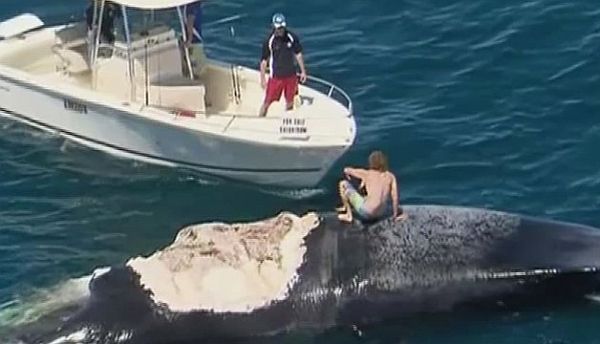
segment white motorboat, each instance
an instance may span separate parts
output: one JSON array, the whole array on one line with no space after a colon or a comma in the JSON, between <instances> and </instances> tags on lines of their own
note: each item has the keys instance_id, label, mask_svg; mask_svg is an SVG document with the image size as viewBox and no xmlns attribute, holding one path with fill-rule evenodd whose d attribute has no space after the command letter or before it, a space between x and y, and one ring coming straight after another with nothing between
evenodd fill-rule
<instances>
[{"instance_id":1,"label":"white motorboat","mask_svg":"<svg viewBox=\"0 0 600 344\"><path fill-rule=\"evenodd\" d=\"M332 166L355 141L356 129L351 100L345 92L331 83L313 77L300 86L294 110L286 111L283 101L272 105L266 118L258 115L264 95L257 69L208 59L200 77L195 78L190 71L190 57L182 43L185 39L182 8L194 0L113 0L120 8L119 26L124 34L111 44L101 43L98 25L90 31L84 21L49 27L33 14L25 14L0 22L0 109L5 115L35 127L56 133L81 144L113 154L156 164L194 169L209 174L252 183L292 187L308 187L317 185ZM95 0L94 22L100 22L104 9L104 0ZM175 25L147 19L171 15ZM137 13L150 13L136 24Z\"/></svg>"}]
</instances>

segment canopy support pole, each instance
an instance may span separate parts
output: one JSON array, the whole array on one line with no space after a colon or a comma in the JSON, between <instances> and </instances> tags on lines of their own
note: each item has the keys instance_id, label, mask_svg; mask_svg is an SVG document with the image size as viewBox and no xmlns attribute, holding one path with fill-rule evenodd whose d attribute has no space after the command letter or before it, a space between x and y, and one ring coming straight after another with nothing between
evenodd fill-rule
<instances>
[{"instance_id":1,"label":"canopy support pole","mask_svg":"<svg viewBox=\"0 0 600 344\"><path fill-rule=\"evenodd\" d=\"M126 8L125 6L121 5L121 10L123 19L127 45L127 49L128 65L129 75L131 88L130 95L130 99L133 103L136 98L136 87L134 77L134 65L132 57L132 48L130 30Z\"/></svg>"},{"instance_id":2,"label":"canopy support pole","mask_svg":"<svg viewBox=\"0 0 600 344\"><path fill-rule=\"evenodd\" d=\"M189 76L191 80L194 80L194 76L192 66L191 60L188 47L184 46L187 41L187 40L186 18L184 18L182 11L181 6L177 6L177 10L182 30L184 54L186 62L188 68Z\"/></svg>"},{"instance_id":3,"label":"canopy support pole","mask_svg":"<svg viewBox=\"0 0 600 344\"><path fill-rule=\"evenodd\" d=\"M96 27L93 50L92 55L91 62L93 73L92 77L93 85L93 89L96 89L97 77L97 68L96 64L100 42L100 38L102 29L103 15L104 17L105 2L104 0L100 0L100 9L97 18L97 27L94 21L92 27ZM95 3L95 7L98 5ZM96 7L95 10L96 13Z\"/></svg>"}]
</instances>

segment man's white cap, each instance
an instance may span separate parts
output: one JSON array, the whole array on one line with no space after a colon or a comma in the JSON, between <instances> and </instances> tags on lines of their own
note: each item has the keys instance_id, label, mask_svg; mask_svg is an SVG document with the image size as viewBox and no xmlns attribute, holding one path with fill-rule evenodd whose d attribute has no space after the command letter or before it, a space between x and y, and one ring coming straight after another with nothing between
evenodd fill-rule
<instances>
[{"instance_id":1,"label":"man's white cap","mask_svg":"<svg viewBox=\"0 0 600 344\"><path fill-rule=\"evenodd\" d=\"M284 15L280 13L277 13L273 15L272 19L272 23L275 28L286 27L286 20Z\"/></svg>"}]
</instances>

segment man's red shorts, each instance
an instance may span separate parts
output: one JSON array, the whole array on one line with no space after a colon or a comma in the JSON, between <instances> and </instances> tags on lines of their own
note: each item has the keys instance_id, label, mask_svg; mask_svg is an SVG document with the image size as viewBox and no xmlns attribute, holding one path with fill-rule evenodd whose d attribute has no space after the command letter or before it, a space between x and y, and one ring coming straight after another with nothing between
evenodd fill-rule
<instances>
[{"instance_id":1,"label":"man's red shorts","mask_svg":"<svg viewBox=\"0 0 600 344\"><path fill-rule=\"evenodd\" d=\"M283 92L285 93L285 97L287 104L292 103L297 92L298 84L298 79L296 75L291 76L283 78L279 78L273 77L269 79L267 85L265 103L270 105L272 102L279 101Z\"/></svg>"}]
</instances>

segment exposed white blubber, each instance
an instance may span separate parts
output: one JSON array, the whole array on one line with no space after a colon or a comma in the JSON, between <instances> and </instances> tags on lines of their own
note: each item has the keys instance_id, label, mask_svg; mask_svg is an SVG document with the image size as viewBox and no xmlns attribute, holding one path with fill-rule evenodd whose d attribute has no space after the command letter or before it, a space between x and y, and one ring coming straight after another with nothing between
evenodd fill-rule
<instances>
[{"instance_id":1,"label":"exposed white blubber","mask_svg":"<svg viewBox=\"0 0 600 344\"><path fill-rule=\"evenodd\" d=\"M302 264L306 248L303 240L319 223L318 216L312 212L301 217L285 212L273 218L252 223L236 224L213 223L190 226L181 230L171 245L147 258L140 257L130 260L127 264L140 275L140 283L152 292L154 301L165 305L173 311L210 310L216 312L248 312L285 298L297 279L297 270Z\"/></svg>"}]
</instances>

